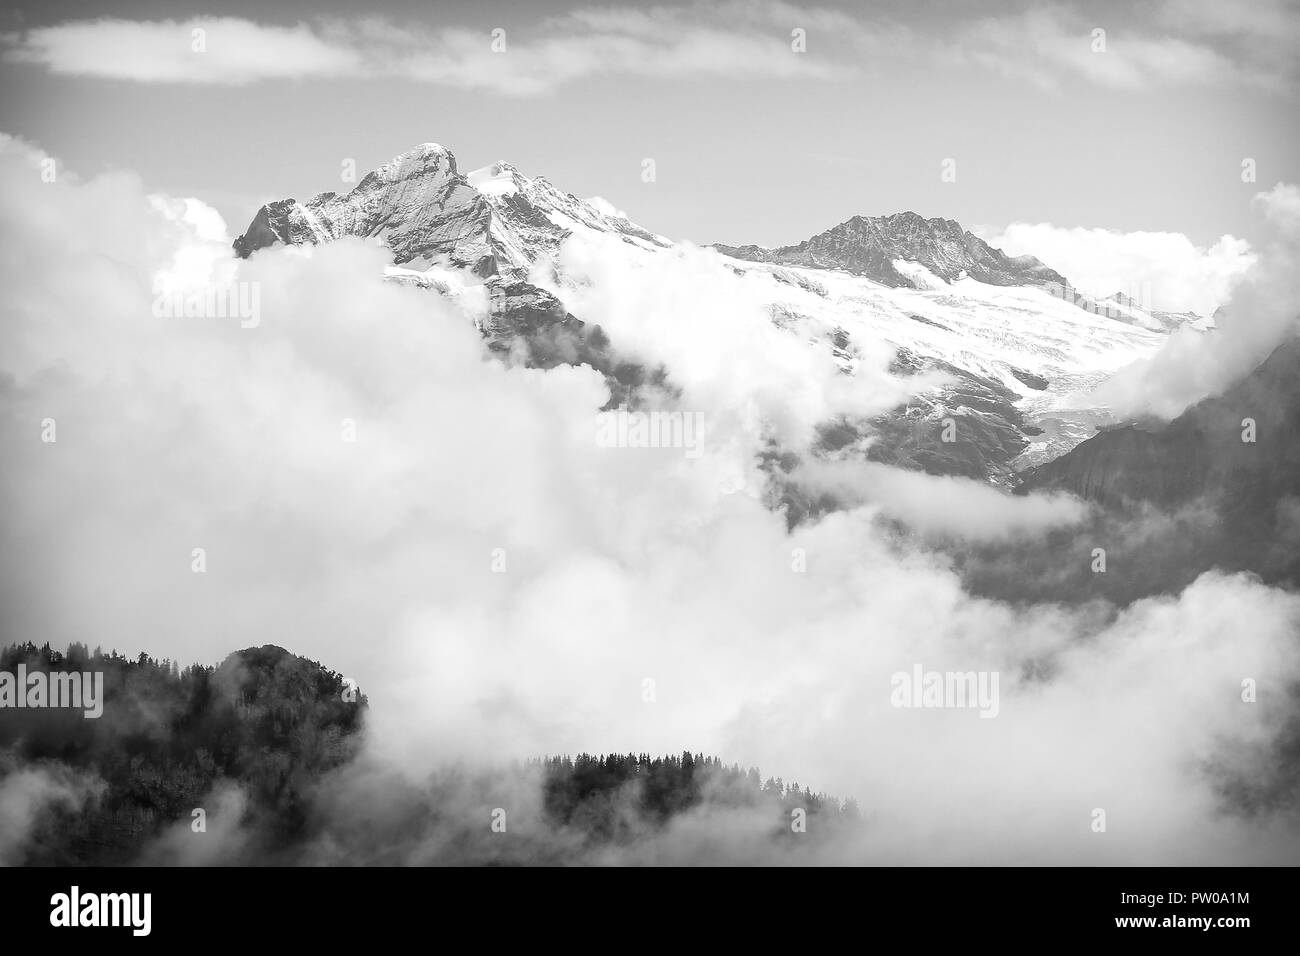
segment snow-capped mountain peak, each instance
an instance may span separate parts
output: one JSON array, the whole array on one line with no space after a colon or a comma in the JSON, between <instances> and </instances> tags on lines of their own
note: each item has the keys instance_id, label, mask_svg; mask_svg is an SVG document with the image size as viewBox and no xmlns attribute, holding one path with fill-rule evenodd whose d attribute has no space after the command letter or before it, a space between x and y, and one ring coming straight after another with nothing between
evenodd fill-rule
<instances>
[{"instance_id":1,"label":"snow-capped mountain peak","mask_svg":"<svg viewBox=\"0 0 1300 956\"><path fill-rule=\"evenodd\" d=\"M427 175L446 177L458 175L455 158L451 151L439 144L429 142L421 144L400 154L373 171L372 175L386 183L392 183Z\"/></svg>"},{"instance_id":2,"label":"snow-capped mountain peak","mask_svg":"<svg viewBox=\"0 0 1300 956\"><path fill-rule=\"evenodd\" d=\"M949 282L966 276L991 285L1058 285L1068 289L1068 280L1032 256L1010 256L992 247L951 219L925 218L911 210L879 217L855 216L796 245L769 249L751 245L736 247L718 244L713 247L733 258L785 265L837 270L868 277L889 286L907 286L913 283L909 271L896 269L896 261L918 264L928 275Z\"/></svg>"},{"instance_id":3,"label":"snow-capped mountain peak","mask_svg":"<svg viewBox=\"0 0 1300 956\"><path fill-rule=\"evenodd\" d=\"M1117 368L1151 353L1173 322L1121 301L1080 298L1065 278L1032 256L1008 256L950 220L904 212L878 217L856 216L793 247L716 246L718 268L687 271L682 281L718 283L747 301L768 301L771 321L801 343L827 348L850 375L864 362L878 366L886 354L905 377L920 373L916 398L886 421L844 424L843 431L870 438L879 460L992 480L1009 480L1014 469L1051 459L1085 438L1110 415L1088 398L1088 391ZM603 338L586 339L580 329L605 319L582 295L583 284L558 265L544 281L535 267L558 262L560 246L572 236L600 235L599 255L634 263L664 252L666 274L696 253L643 229L602 199L580 200L540 176L531 178L504 160L461 174L450 150L426 142L375 169L346 194L322 193L304 203L288 199L263 206L234 247L241 257L276 243L315 244L353 235L383 240L393 252L387 278L460 299L494 350L515 354L522 342L532 363L586 362L602 369L613 366ZM953 449L941 443L934 422L950 413L963 418L974 440ZM554 328L565 330L572 348L557 349ZM612 379L611 394L627 387Z\"/></svg>"},{"instance_id":4,"label":"snow-capped mountain peak","mask_svg":"<svg viewBox=\"0 0 1300 956\"><path fill-rule=\"evenodd\" d=\"M396 265L414 267L437 264L470 269L481 277L499 274L521 280L540 257L554 254L563 240L578 229L610 233L636 245L665 248L670 242L605 209L559 190L543 177L528 178L505 160L462 175L452 152L438 143L424 143L400 154L364 176L349 193L323 192L304 203L289 198L263 206L233 246L241 258L275 243L314 244L350 236L381 238L391 247Z\"/></svg>"}]
</instances>

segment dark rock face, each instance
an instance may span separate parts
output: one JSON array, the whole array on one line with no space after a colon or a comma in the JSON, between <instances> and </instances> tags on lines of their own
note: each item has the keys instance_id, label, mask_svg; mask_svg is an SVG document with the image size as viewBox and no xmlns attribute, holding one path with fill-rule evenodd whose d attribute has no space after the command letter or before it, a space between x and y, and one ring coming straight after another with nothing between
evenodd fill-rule
<instances>
[{"instance_id":1,"label":"dark rock face","mask_svg":"<svg viewBox=\"0 0 1300 956\"><path fill-rule=\"evenodd\" d=\"M294 233L300 231L292 221L295 208L298 204L292 199L284 199L265 205L258 211L245 234L235 240L233 246L237 256L245 259L256 250L268 247L278 242L287 244L295 242Z\"/></svg>"},{"instance_id":2,"label":"dark rock face","mask_svg":"<svg viewBox=\"0 0 1300 956\"><path fill-rule=\"evenodd\" d=\"M1215 436L1202 430L1200 424L1189 419L1166 428L1129 425L1107 429L1070 452L1027 473L1023 485L1026 490L1048 487L1068 491L1088 500L1108 505L1122 505L1128 502L1150 501L1164 507L1174 507L1205 492L1214 459L1210 446L1217 443Z\"/></svg>"},{"instance_id":3,"label":"dark rock face","mask_svg":"<svg viewBox=\"0 0 1300 956\"><path fill-rule=\"evenodd\" d=\"M1046 390L1049 386L1050 382L1046 378L1018 368L1012 368L1011 372L1014 377L1029 388L1034 390L1041 391Z\"/></svg>"},{"instance_id":4,"label":"dark rock face","mask_svg":"<svg viewBox=\"0 0 1300 956\"><path fill-rule=\"evenodd\" d=\"M1091 501L1112 506L1144 502L1168 510L1205 495L1272 499L1300 492L1300 340L1292 340L1277 348L1256 370L1227 392L1194 405L1168 424L1131 424L1105 430L1059 458L1024 473L1024 491L1047 488L1065 490ZM1244 419L1255 422L1255 442L1243 441Z\"/></svg>"},{"instance_id":5,"label":"dark rock face","mask_svg":"<svg viewBox=\"0 0 1300 956\"><path fill-rule=\"evenodd\" d=\"M936 395L918 395L891 414L874 419L870 424L876 437L867 454L869 460L938 475L952 475L1003 484L1015 482L1010 463L1028 447L1023 416L1014 403L1022 397L996 381L973 374L937 360L920 360L911 355L899 361L911 361L916 371L942 371L954 379ZM945 441L944 419L952 419L951 441Z\"/></svg>"},{"instance_id":6,"label":"dark rock face","mask_svg":"<svg viewBox=\"0 0 1300 956\"><path fill-rule=\"evenodd\" d=\"M526 282L508 283L495 278L488 282L489 300L489 318L483 330L491 338L531 333L558 323L581 323L568 313L558 298L545 290Z\"/></svg>"},{"instance_id":7,"label":"dark rock face","mask_svg":"<svg viewBox=\"0 0 1300 956\"><path fill-rule=\"evenodd\" d=\"M812 454L817 457L859 454L867 460L934 475L963 477L1012 489L1019 482L1012 465L1038 429L1026 424L1015 403L1021 396L994 380L978 376L941 361L921 357L901 348L890 368L895 375L911 375L926 371L940 371L950 376L950 383L918 395L889 413L865 420L840 419L820 425ZM772 484L769 499L772 507L785 509L789 528L843 507L832 493L811 493L788 477L800 462L799 456L774 446L760 461ZM951 420L951 441L945 440L947 418ZM865 452L853 447L863 443Z\"/></svg>"},{"instance_id":8,"label":"dark rock face","mask_svg":"<svg viewBox=\"0 0 1300 956\"><path fill-rule=\"evenodd\" d=\"M1096 505L1082 525L1052 531L1043 540L968 548L954 560L972 591L1007 600L1085 602L1096 599L1122 604L1153 594L1177 592L1208 570L1253 572L1266 582L1300 588L1300 339L1292 339L1278 348L1246 378L1221 395L1200 402L1166 425L1132 424L1103 431L1056 460L1025 472L1018 492L1066 490ZM1243 441L1244 419L1254 420L1255 442ZM1105 573L1093 567L1097 548L1105 551Z\"/></svg>"},{"instance_id":9,"label":"dark rock face","mask_svg":"<svg viewBox=\"0 0 1300 956\"><path fill-rule=\"evenodd\" d=\"M591 340L585 324L567 311L562 302L549 292L525 282L507 282L496 276L488 280L488 315L481 328L491 352L518 354L529 367L550 368L560 364L588 364L596 367L607 344L602 334Z\"/></svg>"},{"instance_id":10,"label":"dark rock face","mask_svg":"<svg viewBox=\"0 0 1300 956\"><path fill-rule=\"evenodd\" d=\"M797 245L769 249L751 245L737 247L715 244L717 250L732 257L752 261L844 271L869 277L890 286L912 285L911 281L894 267L893 262L900 259L919 263L947 282L958 278L962 273L981 282L996 285L1041 285L1054 283L1068 287L1066 279L1032 256L1012 257L992 247L950 219L926 219L910 211L882 217L855 217Z\"/></svg>"},{"instance_id":11,"label":"dark rock face","mask_svg":"<svg viewBox=\"0 0 1300 956\"><path fill-rule=\"evenodd\" d=\"M567 311L561 300L545 290L524 282L509 282L496 275L487 281L489 293L489 313L482 329L489 351L503 355L510 355L528 367L547 369L562 365L586 365L603 374L612 396L603 408L639 407L638 389L647 386L671 392L664 367L649 369L640 364L621 360L600 325L586 323Z\"/></svg>"},{"instance_id":12,"label":"dark rock face","mask_svg":"<svg viewBox=\"0 0 1300 956\"><path fill-rule=\"evenodd\" d=\"M972 374L942 361L920 357L906 349L900 349L889 371L897 375L912 375L925 371L940 371L952 379L947 385L919 395L885 415L859 422L843 421L829 423L820 429L817 452L835 453L868 437L873 439L864 456L869 460L936 475L952 475L1003 484L1016 482L1010 463L1029 445L1025 435L1033 432L1014 403L1022 397L994 380ZM952 420L951 441L945 440L945 419Z\"/></svg>"}]
</instances>

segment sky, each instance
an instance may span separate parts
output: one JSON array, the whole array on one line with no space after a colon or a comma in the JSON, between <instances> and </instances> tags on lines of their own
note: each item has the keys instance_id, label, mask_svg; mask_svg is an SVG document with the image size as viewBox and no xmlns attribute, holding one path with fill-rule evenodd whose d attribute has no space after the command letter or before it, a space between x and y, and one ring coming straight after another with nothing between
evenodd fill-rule
<instances>
[{"instance_id":1,"label":"sky","mask_svg":"<svg viewBox=\"0 0 1300 956\"><path fill-rule=\"evenodd\" d=\"M1183 240L1195 268L1226 269L1259 235L1249 200L1278 182L1300 180L1298 61L1300 18L1295 0L1261 0L1239 10L1206 0L1087 4L900 3L791 5L774 2L642 5L464 3L314 4L178 3L17 3L0 19L0 129L34 143L83 175L129 168L160 192L196 195L219 210L237 235L264 201L341 189L347 160L363 172L422 141L449 146L464 172L503 158L580 196L601 195L645 227L678 240L769 245L796 243L850 217L908 210L955 220L1018 254L1045 247L1063 272L1093 272L1092 258L1118 255L1094 231L1104 229L1121 248ZM203 52L191 50L194 28L205 29ZM1242 181L1246 160L1254 161L1254 181ZM644 178L645 160L654 160L654 181Z\"/></svg>"}]
</instances>

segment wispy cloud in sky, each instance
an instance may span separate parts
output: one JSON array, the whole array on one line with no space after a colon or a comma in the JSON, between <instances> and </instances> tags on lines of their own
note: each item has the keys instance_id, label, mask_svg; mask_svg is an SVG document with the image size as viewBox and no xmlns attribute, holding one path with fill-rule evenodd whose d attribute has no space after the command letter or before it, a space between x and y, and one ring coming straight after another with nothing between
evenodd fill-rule
<instances>
[{"instance_id":1,"label":"wispy cloud in sky","mask_svg":"<svg viewBox=\"0 0 1300 956\"><path fill-rule=\"evenodd\" d=\"M284 78L392 77L511 95L536 95L591 76L614 75L691 78L715 76L832 79L854 70L852 59L804 55L795 48L816 30L841 42L871 45L876 34L864 24L833 11L739 2L707 7L581 9L547 20L534 29L473 29L457 25L427 27L377 18L355 20L325 19L284 28L233 18L198 18L182 21L86 20L45 27L3 38L9 61L41 64L54 73L150 82L237 85Z\"/></svg>"},{"instance_id":2,"label":"wispy cloud in sky","mask_svg":"<svg viewBox=\"0 0 1300 956\"><path fill-rule=\"evenodd\" d=\"M1247 241L1225 234L1209 247L1198 246L1182 233L1147 231L1122 232L1103 228L1064 227L1046 223L1015 222L1000 230L981 229L984 238L992 245L1014 255L1034 254L1061 271L1081 292L1100 297L1121 293L1144 300L1149 294L1152 307L1173 312L1192 311L1204 316L1212 314L1257 261Z\"/></svg>"},{"instance_id":3,"label":"wispy cloud in sky","mask_svg":"<svg viewBox=\"0 0 1300 956\"><path fill-rule=\"evenodd\" d=\"M1252 33L1250 43L1240 44L1241 30L1209 6L1190 3L1164 5L1143 21L1119 21L1057 3L979 19L965 25L949 43L947 52L954 62L977 64L1011 78L1052 89L1073 77L1112 89L1139 90L1155 86L1203 86L1221 84L1280 89L1295 83L1294 44L1286 42L1295 29ZM1292 0L1263 0L1261 10L1278 12Z\"/></svg>"},{"instance_id":4,"label":"wispy cloud in sky","mask_svg":"<svg viewBox=\"0 0 1300 956\"><path fill-rule=\"evenodd\" d=\"M1061 3L975 17L957 11L923 39L902 23L824 8L735 0L722 4L646 7L578 8L527 27L470 27L462 23L415 24L378 18L324 19L284 27L228 17L154 21L111 19L71 21L4 36L7 60L42 65L53 73L146 82L236 85L286 78L396 78L522 97L543 94L591 77L843 79L877 58L907 56L949 66L974 65L1048 90L1075 79L1114 89L1139 89L1155 85L1233 84L1266 89L1292 88L1297 78L1293 52L1300 30L1295 0L1261 0L1247 17L1227 17L1217 5L1199 0L1172 0L1127 12L1122 23Z\"/></svg>"}]
</instances>

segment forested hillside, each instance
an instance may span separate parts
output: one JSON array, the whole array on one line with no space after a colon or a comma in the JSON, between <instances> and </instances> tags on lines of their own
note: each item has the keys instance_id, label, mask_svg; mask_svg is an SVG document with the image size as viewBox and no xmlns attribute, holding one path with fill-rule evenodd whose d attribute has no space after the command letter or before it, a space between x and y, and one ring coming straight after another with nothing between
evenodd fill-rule
<instances>
[{"instance_id":1,"label":"forested hillside","mask_svg":"<svg viewBox=\"0 0 1300 956\"><path fill-rule=\"evenodd\" d=\"M136 660L75 644L64 653L26 643L0 651L0 672L104 673L103 716L87 720L79 708L0 709L0 810L13 826L0 842L0 863L12 865L119 865L133 863L570 863L644 848L684 819L725 831L751 851L791 849L797 837L822 846L835 828L859 823L858 806L705 754L653 757L648 753L541 757L508 766L448 764L414 787L395 768L378 766L364 756L367 697L339 674L273 645L237 651L218 666L187 666L141 654ZM739 826L734 835L717 821Z\"/></svg>"}]
</instances>

